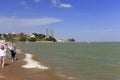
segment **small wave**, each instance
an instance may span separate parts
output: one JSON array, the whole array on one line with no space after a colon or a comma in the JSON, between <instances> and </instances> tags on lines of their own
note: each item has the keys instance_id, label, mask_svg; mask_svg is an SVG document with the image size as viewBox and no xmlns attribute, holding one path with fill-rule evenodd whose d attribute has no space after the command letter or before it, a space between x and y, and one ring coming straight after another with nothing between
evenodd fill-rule
<instances>
[{"instance_id":1,"label":"small wave","mask_svg":"<svg viewBox=\"0 0 120 80\"><path fill-rule=\"evenodd\" d=\"M24 60L25 61L28 63L22 66L24 68L36 68L44 70L48 69L49 68L42 65L38 64L40 63L32 59L32 55L30 54L25 54L26 56Z\"/></svg>"}]
</instances>

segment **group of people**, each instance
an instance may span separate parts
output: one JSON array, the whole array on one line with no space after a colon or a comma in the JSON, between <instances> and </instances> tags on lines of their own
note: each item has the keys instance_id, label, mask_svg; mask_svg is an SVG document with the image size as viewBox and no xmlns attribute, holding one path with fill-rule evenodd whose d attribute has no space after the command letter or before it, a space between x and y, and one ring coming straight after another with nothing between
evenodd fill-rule
<instances>
[{"instance_id":1,"label":"group of people","mask_svg":"<svg viewBox=\"0 0 120 80\"><path fill-rule=\"evenodd\" d=\"M1 67L4 68L5 63L5 59L9 58L7 57L9 56L7 56L9 52L11 55L11 60L14 61L18 59L15 57L16 53L16 46L12 44L10 45L9 46L6 42L4 45L3 43L0 47L0 55Z\"/></svg>"}]
</instances>

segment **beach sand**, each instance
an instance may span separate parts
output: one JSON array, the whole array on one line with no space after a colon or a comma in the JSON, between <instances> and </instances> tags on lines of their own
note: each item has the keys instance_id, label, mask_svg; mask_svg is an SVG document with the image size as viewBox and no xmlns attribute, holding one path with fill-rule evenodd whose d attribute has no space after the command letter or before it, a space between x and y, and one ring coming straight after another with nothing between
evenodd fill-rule
<instances>
[{"instance_id":1,"label":"beach sand","mask_svg":"<svg viewBox=\"0 0 120 80\"><path fill-rule=\"evenodd\" d=\"M26 64L25 60L24 62L25 54L24 52L18 52L16 56L16 57L19 59L13 62L9 59L11 58L6 59L5 67L3 68L4 69L0 68L0 80L69 80L66 78L62 78L59 76L54 75L44 70L36 69L28 69L21 67L22 65Z\"/></svg>"}]
</instances>

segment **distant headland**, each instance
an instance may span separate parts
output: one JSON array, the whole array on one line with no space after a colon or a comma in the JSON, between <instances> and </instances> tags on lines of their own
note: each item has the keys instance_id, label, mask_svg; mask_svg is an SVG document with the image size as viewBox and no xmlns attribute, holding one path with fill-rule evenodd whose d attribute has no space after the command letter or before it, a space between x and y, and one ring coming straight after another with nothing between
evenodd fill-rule
<instances>
[{"instance_id":1,"label":"distant headland","mask_svg":"<svg viewBox=\"0 0 120 80\"><path fill-rule=\"evenodd\" d=\"M8 42L8 41L11 42L67 42L61 39L58 40L52 36L46 35L47 34L35 33L29 34L21 32L22 33L4 33L0 34L0 40L4 40ZM66 41L68 42L75 42L75 39L73 38L71 38Z\"/></svg>"}]
</instances>

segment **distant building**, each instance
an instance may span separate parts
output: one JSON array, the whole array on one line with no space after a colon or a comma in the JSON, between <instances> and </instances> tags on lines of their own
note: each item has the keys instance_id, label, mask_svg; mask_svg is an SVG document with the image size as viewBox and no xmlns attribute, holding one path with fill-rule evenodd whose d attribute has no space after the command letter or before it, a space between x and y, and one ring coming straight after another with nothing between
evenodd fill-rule
<instances>
[{"instance_id":1,"label":"distant building","mask_svg":"<svg viewBox=\"0 0 120 80\"><path fill-rule=\"evenodd\" d=\"M51 36L45 35L45 39L47 39Z\"/></svg>"},{"instance_id":2,"label":"distant building","mask_svg":"<svg viewBox=\"0 0 120 80\"><path fill-rule=\"evenodd\" d=\"M17 33L13 32L12 32L13 35Z\"/></svg>"},{"instance_id":3,"label":"distant building","mask_svg":"<svg viewBox=\"0 0 120 80\"><path fill-rule=\"evenodd\" d=\"M58 39L57 42L64 42L64 40L60 39Z\"/></svg>"},{"instance_id":4,"label":"distant building","mask_svg":"<svg viewBox=\"0 0 120 80\"><path fill-rule=\"evenodd\" d=\"M31 35L29 36L33 38L36 36L33 34Z\"/></svg>"}]
</instances>

